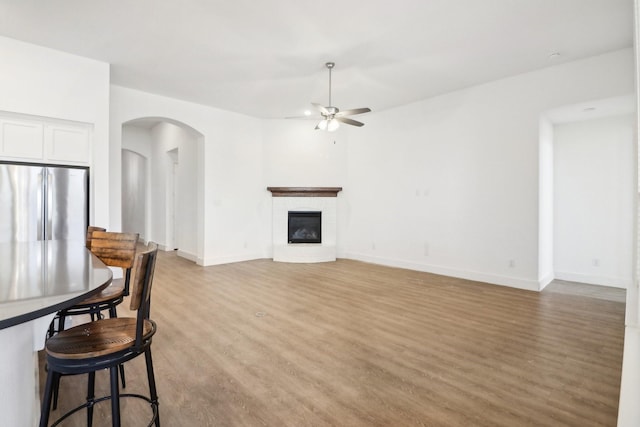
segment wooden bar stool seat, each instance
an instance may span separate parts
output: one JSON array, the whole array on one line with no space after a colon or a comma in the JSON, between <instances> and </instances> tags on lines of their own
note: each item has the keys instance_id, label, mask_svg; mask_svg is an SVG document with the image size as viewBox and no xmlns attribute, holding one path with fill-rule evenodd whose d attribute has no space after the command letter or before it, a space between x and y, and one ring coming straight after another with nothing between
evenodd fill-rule
<instances>
[{"instance_id":1,"label":"wooden bar stool seat","mask_svg":"<svg viewBox=\"0 0 640 427\"><path fill-rule=\"evenodd\" d=\"M114 318L102 319L76 326L58 333L46 341L45 348L47 367L47 377L41 411L40 426L47 427L55 385L61 375L89 373L87 398L86 403L75 408L65 414L51 425L55 426L72 414L87 407L87 424L92 425L94 403L111 400L112 426L116 427L121 425L120 414L120 397L132 397L144 399L151 405L153 416L150 425L154 423L159 427L158 401L151 352L152 337L156 332L156 324L149 318L150 306L150 296L157 253L157 245L151 242L147 250L136 255L130 305L130 310L138 310L135 318ZM145 355L149 388L149 397L136 394L121 394L119 388L118 366L142 354ZM95 372L103 369L110 369L111 395L99 398L95 398Z\"/></svg>"},{"instance_id":2,"label":"wooden bar stool seat","mask_svg":"<svg viewBox=\"0 0 640 427\"><path fill-rule=\"evenodd\" d=\"M83 359L103 356L127 349L132 346L136 338L136 318L111 318L96 322L91 322L65 331L47 343L47 354L53 357L61 359ZM149 340L156 331L156 325L151 321L145 319L142 332L143 340Z\"/></svg>"}]
</instances>

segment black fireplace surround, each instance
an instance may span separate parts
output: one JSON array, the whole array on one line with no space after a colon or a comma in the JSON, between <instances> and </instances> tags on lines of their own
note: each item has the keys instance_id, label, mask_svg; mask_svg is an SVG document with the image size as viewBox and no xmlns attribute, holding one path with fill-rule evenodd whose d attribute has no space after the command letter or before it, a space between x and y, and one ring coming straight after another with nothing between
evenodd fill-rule
<instances>
[{"instance_id":1,"label":"black fireplace surround","mask_svg":"<svg viewBox=\"0 0 640 427\"><path fill-rule=\"evenodd\" d=\"M288 211L288 243L296 244L297 243L321 243L321 222L322 212L318 211Z\"/></svg>"}]
</instances>

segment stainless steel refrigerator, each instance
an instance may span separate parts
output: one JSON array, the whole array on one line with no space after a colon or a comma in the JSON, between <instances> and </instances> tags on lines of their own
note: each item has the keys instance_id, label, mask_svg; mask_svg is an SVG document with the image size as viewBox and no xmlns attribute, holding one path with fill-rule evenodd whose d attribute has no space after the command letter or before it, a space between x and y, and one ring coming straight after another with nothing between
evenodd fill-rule
<instances>
[{"instance_id":1,"label":"stainless steel refrigerator","mask_svg":"<svg viewBox=\"0 0 640 427\"><path fill-rule=\"evenodd\" d=\"M88 222L88 206L89 173L88 168L9 163L0 162L0 242L47 240L73 240L84 241Z\"/></svg>"}]
</instances>

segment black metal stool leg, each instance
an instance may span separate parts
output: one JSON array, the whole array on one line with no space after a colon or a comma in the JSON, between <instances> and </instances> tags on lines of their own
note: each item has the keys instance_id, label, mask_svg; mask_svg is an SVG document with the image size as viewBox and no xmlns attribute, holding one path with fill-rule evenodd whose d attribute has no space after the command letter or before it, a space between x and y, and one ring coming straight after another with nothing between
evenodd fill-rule
<instances>
[{"instance_id":1,"label":"black metal stool leg","mask_svg":"<svg viewBox=\"0 0 640 427\"><path fill-rule=\"evenodd\" d=\"M54 380L53 387L53 410L57 409L58 398L59 392L60 378L62 378L58 375L57 375Z\"/></svg>"},{"instance_id":2,"label":"black metal stool leg","mask_svg":"<svg viewBox=\"0 0 640 427\"><path fill-rule=\"evenodd\" d=\"M54 382L57 375L55 372L49 371L47 375L45 390L42 403L41 410L40 420L39 427L47 427L48 425L50 409L51 409L52 394Z\"/></svg>"},{"instance_id":3,"label":"black metal stool leg","mask_svg":"<svg viewBox=\"0 0 640 427\"><path fill-rule=\"evenodd\" d=\"M112 421L112 427L121 427L120 412L120 403L119 388L118 369L117 365L110 368L111 390Z\"/></svg>"},{"instance_id":4,"label":"black metal stool leg","mask_svg":"<svg viewBox=\"0 0 640 427\"><path fill-rule=\"evenodd\" d=\"M120 365L119 368L121 384L123 389L126 388L126 383L124 367L123 365ZM109 318L117 318L117 314L116 306L113 305L108 308L109 313Z\"/></svg>"},{"instance_id":5,"label":"black metal stool leg","mask_svg":"<svg viewBox=\"0 0 640 427\"><path fill-rule=\"evenodd\" d=\"M60 380L61 376L57 374L53 387L54 387L53 392L53 410L56 410L58 401L59 391ZM66 315L65 311L61 311L58 316L58 322L57 329L54 333L59 333L65 329Z\"/></svg>"},{"instance_id":6,"label":"black metal stool leg","mask_svg":"<svg viewBox=\"0 0 640 427\"><path fill-rule=\"evenodd\" d=\"M92 427L93 417L93 409L95 401L95 372L90 372L88 375L87 405L87 426Z\"/></svg>"},{"instance_id":7,"label":"black metal stool leg","mask_svg":"<svg viewBox=\"0 0 640 427\"><path fill-rule=\"evenodd\" d=\"M155 378L152 360L151 349L152 348L148 347L145 352L145 359L146 363L149 386L150 398L152 405L154 405L157 412L156 417L155 423L156 427L160 427L159 403L158 400Z\"/></svg>"}]
</instances>

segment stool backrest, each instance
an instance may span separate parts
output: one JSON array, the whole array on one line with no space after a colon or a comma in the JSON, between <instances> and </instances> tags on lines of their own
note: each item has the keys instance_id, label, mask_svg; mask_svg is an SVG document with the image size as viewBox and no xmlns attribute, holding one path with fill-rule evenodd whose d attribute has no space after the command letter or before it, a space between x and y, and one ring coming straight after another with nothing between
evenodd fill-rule
<instances>
[{"instance_id":1,"label":"stool backrest","mask_svg":"<svg viewBox=\"0 0 640 427\"><path fill-rule=\"evenodd\" d=\"M93 232L98 231L104 232L106 229L101 227L91 226L90 225L87 229L86 240L86 245L87 249L91 249L91 243Z\"/></svg>"},{"instance_id":2,"label":"stool backrest","mask_svg":"<svg viewBox=\"0 0 640 427\"><path fill-rule=\"evenodd\" d=\"M109 232L95 231L92 234L90 251L108 266L115 267L121 267L125 273L125 295L129 295L129 286L131 271L134 263L139 234L135 233Z\"/></svg>"},{"instance_id":3,"label":"stool backrest","mask_svg":"<svg viewBox=\"0 0 640 427\"><path fill-rule=\"evenodd\" d=\"M155 267L158 245L153 242L149 242L147 249L137 254L134 267L134 276L131 287L130 310L137 310L150 299L150 294Z\"/></svg>"},{"instance_id":4,"label":"stool backrest","mask_svg":"<svg viewBox=\"0 0 640 427\"><path fill-rule=\"evenodd\" d=\"M137 322L136 345L141 345L145 320L148 320L150 316L150 300L158 248L157 243L149 242L147 249L136 254L133 272L133 278L131 282L130 310L134 311L137 310Z\"/></svg>"}]
</instances>

